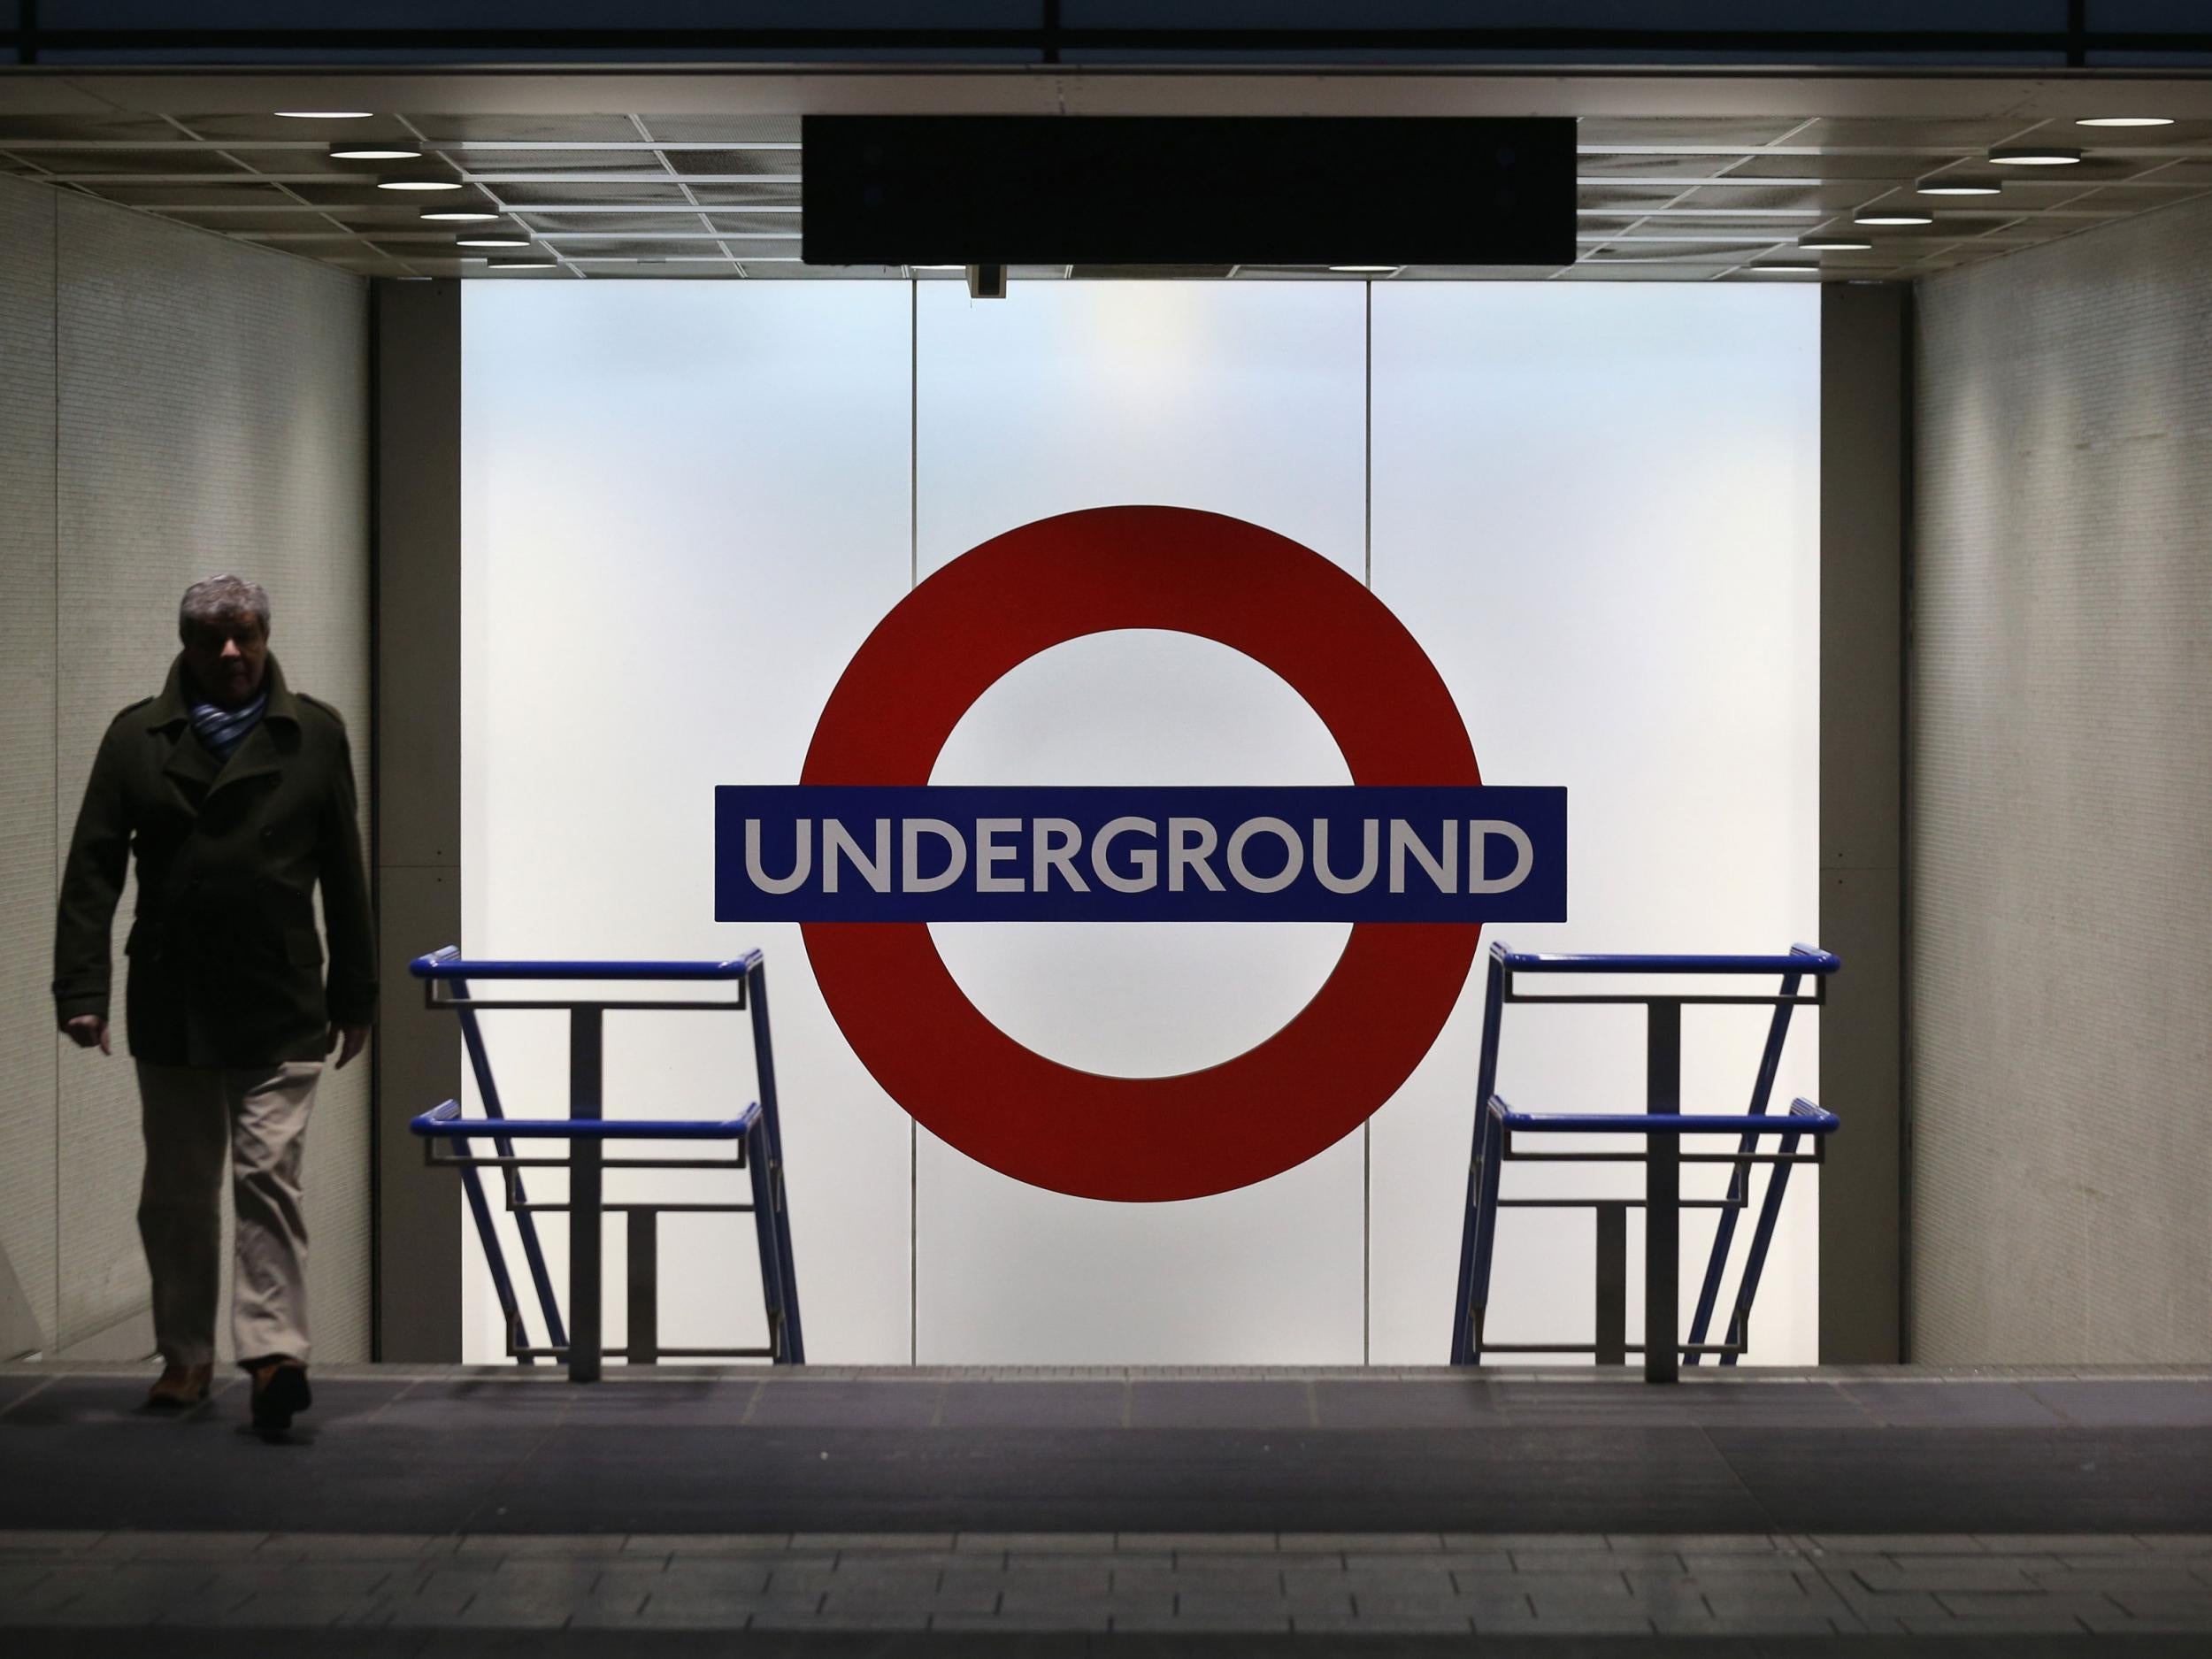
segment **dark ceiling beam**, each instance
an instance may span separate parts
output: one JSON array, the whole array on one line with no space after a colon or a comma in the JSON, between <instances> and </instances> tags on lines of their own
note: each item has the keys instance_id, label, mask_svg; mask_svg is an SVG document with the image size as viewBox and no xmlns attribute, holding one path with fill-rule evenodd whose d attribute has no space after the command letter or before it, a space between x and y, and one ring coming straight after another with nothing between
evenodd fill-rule
<instances>
[{"instance_id":1,"label":"dark ceiling beam","mask_svg":"<svg viewBox=\"0 0 2212 1659\"><path fill-rule=\"evenodd\" d=\"M1982 65L2082 66L2096 57L2212 54L2212 30L2090 29L2080 1L2069 6L2069 27L2059 29L1927 27L1873 29L1511 27L1392 27L1387 26L1069 27L1057 23L1058 6L1045 3L1034 27L603 28L150 27L42 28L35 3L25 0L17 29L0 31L0 43L21 62L127 64L135 58L207 65L265 61L281 53L291 68L303 50L332 54L326 65L399 52L421 64L446 53L526 59L537 53L598 53L613 61L695 60L708 53L739 61L774 62L795 53L857 62L893 55L981 53L1056 65L1073 55L1173 54L1256 58L1341 53L1371 67L1379 54L1423 58L1541 54L1561 63L1595 60L1680 68L1697 59L1769 65L1865 56Z\"/></svg>"}]
</instances>

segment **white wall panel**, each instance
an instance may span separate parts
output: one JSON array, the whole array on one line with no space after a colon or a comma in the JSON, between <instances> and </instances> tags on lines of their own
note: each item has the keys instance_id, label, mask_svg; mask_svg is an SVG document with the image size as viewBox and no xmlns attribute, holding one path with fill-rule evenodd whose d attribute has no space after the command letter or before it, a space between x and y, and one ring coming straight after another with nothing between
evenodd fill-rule
<instances>
[{"instance_id":1,"label":"white wall panel","mask_svg":"<svg viewBox=\"0 0 2212 1659\"><path fill-rule=\"evenodd\" d=\"M1108 1205L1022 1187L918 1131L864 1072L827 1016L793 929L734 930L711 921L711 786L795 781L815 718L846 660L910 585L991 536L1056 512L1129 502L1202 507L1258 522L1358 572L1367 567L1371 391L1374 588L1428 649L1459 700L1488 780L1571 789L1573 922L1511 930L1516 942L1617 949L1778 949L1812 933L1816 914L1816 311L1809 293L1647 286L1377 285L1371 301L1360 284L1033 284L981 303L949 285L472 285L465 300L465 941L472 954L710 956L762 942L772 963L810 1358L927 1362L1418 1362L1444 1356L1479 1032L1471 989L1432 1056L1369 1131L1258 1187L1184 1204ZM1225 648L1170 633L1117 632L1055 647L1002 678L956 728L932 777L939 783L1344 783L1345 763L1317 719L1273 672ZM1192 1071L1249 1048L1302 1006L1341 952L1341 926L964 925L932 930L956 979L1002 1030L1066 1064L1133 1077ZM1502 1084L1535 1104L1632 1106L1641 1091L1641 1033L1627 1014L1517 1015ZM645 1016L609 1028L613 1109L705 1113L726 1107L742 1037ZM1591 1294L1587 1218L1521 1215L1502 1240L1495 1333L1581 1335ZM727 1336L729 1302L749 1303L750 1245L735 1230L675 1222L664 1251L665 1340ZM1770 1271L1756 1357L1809 1360L1814 1347L1812 1182L1804 1180ZM1691 1015L1686 1093L1696 1106L1732 1105L1750 1085L1758 1016ZM565 1048L554 1021L509 1015L490 1033L516 1109L559 1111ZM472 1258L472 1357L496 1346L488 1291ZM1794 1039L1780 1087L1812 1093L1816 1033ZM1694 1270L1707 1231L1691 1219L1684 1253Z\"/></svg>"},{"instance_id":2,"label":"white wall panel","mask_svg":"<svg viewBox=\"0 0 2212 1659\"><path fill-rule=\"evenodd\" d=\"M973 303L950 284L920 287L917 356L918 559L924 576L992 535L1055 513L1111 503L1159 503L1218 511L1278 530L1357 573L1363 557L1364 300L1359 285L1018 284L1005 302ZM1362 1136L1261 1186L1194 1202L1136 1206L1095 1202L1023 1187L921 1133L917 1172L918 1357L937 1362L1357 1362L1362 1351ZM954 732L933 782L1340 783L1349 776L1320 722L1275 674L1238 653L1179 635L1126 631L1054 649L1001 680ZM1002 1029L1085 1069L1149 1076L1221 1063L1273 1033L1319 987L1343 948L1344 927L963 924L932 929L962 988Z\"/></svg>"},{"instance_id":3,"label":"white wall panel","mask_svg":"<svg viewBox=\"0 0 2212 1659\"><path fill-rule=\"evenodd\" d=\"M471 954L518 957L726 957L756 944L767 951L797 1257L810 1360L898 1361L908 1356L909 1123L844 1047L813 985L795 928L721 926L713 918L712 787L721 783L795 781L816 717L847 659L909 583L910 314L905 288L874 284L469 285L464 293L464 945ZM616 1114L715 1117L752 1095L742 1018L634 1013L608 1020L608 1109ZM664 1221L662 1340L671 1345L759 1340L759 1302L748 1217ZM559 1015L487 1015L487 1036L511 1111L565 1114L565 1040ZM498 1351L498 1316L471 1243L466 1354L474 1360ZM674 1173L611 1179L610 1192L697 1199L741 1180ZM558 1225L546 1228L558 1279L566 1256ZM608 1307L611 1342L623 1331L618 1295Z\"/></svg>"},{"instance_id":4,"label":"white wall panel","mask_svg":"<svg viewBox=\"0 0 2212 1659\"><path fill-rule=\"evenodd\" d=\"M1778 951L1814 935L1817 915L1817 311L1813 292L1671 285L1381 284L1373 294L1373 586L1429 651L1458 701L1487 783L1563 784L1570 790L1570 922L1490 931L1521 948L1606 951ZM1479 964L1452 1022L1413 1079L1373 1120L1373 1357L1380 1363L1444 1360L1473 1108L1482 975ZM1499 1091L1535 1110L1637 1110L1644 1087L1641 1018L1629 1010L1509 1010ZM1498 1340L1589 1340L1594 1227L1587 1211L1509 1211L1499 1242L1489 1331ZM1809 1363L1816 1356L1815 1183L1797 1171L1752 1333L1757 1360ZM1684 1098L1691 1110L1741 1109L1757 1064L1765 1010L1691 1010L1685 1014ZM1638 1171L1509 1165L1509 1192L1639 1191ZM1777 1087L1778 1101L1816 1093L1816 1017L1800 1016ZM1684 1304L1694 1303L1714 1212L1684 1217ZM1640 1219L1631 1224L1631 1332L1640 1332ZM1686 1172L1685 1193L1717 1187L1719 1171Z\"/></svg>"}]
</instances>

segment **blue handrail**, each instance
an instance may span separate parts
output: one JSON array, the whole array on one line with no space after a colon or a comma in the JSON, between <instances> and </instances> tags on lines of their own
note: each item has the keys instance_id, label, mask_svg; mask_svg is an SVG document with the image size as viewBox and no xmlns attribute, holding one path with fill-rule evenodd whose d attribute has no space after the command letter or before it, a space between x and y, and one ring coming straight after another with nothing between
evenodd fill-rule
<instances>
[{"instance_id":1,"label":"blue handrail","mask_svg":"<svg viewBox=\"0 0 2212 1659\"><path fill-rule=\"evenodd\" d=\"M741 979L762 957L758 950L726 961L477 960L462 958L455 947L448 947L411 961L409 972L419 979L467 979L543 980L578 979L623 981L724 981Z\"/></svg>"},{"instance_id":2,"label":"blue handrail","mask_svg":"<svg viewBox=\"0 0 2212 1659\"><path fill-rule=\"evenodd\" d=\"M769 1357L778 1363L806 1363L783 1165L763 952L756 949L725 961L472 960L450 944L413 959L410 972L426 983L426 1007L456 1012L484 1110L481 1118L465 1119L459 1102L451 1099L409 1121L430 1160L458 1168L510 1333L510 1352L524 1364L541 1355L565 1356L572 1379L595 1382L601 1371L600 1173L610 1168L719 1168L717 1163L603 1159L605 1141L730 1141L740 1148L731 1166L749 1170L750 1205L623 1205L634 1226L655 1218L666 1208L749 1210L754 1216L770 1344L767 1348L687 1349L694 1356ZM514 1119L503 1108L477 1017L483 1009L549 1009L570 1016L570 1111L603 1111L603 1015L621 1010L718 1010L749 1013L759 1096L735 1118L717 1120L610 1118L601 1116ZM719 981L738 986L734 1001L609 1002L596 996L521 1002L473 998L470 989L473 977L502 980ZM478 1171L499 1168L549 1335L547 1349L531 1348ZM564 1327L535 1227L534 1211L546 1207L569 1210L571 1289L577 1310L574 1340ZM532 1204L523 1190L522 1165L566 1162L572 1178L570 1198L563 1206ZM518 1159L513 1143L523 1139L571 1141L567 1159ZM479 1136L490 1140L497 1157L479 1159L466 1142ZM438 1139L460 1144L444 1159L432 1152ZM645 1363L658 1358L649 1318Z\"/></svg>"},{"instance_id":3,"label":"blue handrail","mask_svg":"<svg viewBox=\"0 0 2212 1659\"><path fill-rule=\"evenodd\" d=\"M612 1140L737 1140L749 1133L761 1115L761 1108L757 1102L749 1104L738 1118L725 1120L672 1120L588 1118L507 1118L497 1121L497 1133L511 1139L572 1139L588 1136ZM491 1134L493 1119L463 1119L458 1100L449 1100L410 1120L411 1133L427 1138L472 1138Z\"/></svg>"},{"instance_id":4,"label":"blue handrail","mask_svg":"<svg viewBox=\"0 0 2212 1659\"><path fill-rule=\"evenodd\" d=\"M1703 955L1565 954L1515 952L1501 943L1493 946L1493 953L1510 972L1532 973L1831 974L1840 970L1840 959L1832 953L1808 946L1799 946L1791 955Z\"/></svg>"},{"instance_id":5,"label":"blue handrail","mask_svg":"<svg viewBox=\"0 0 2212 1659\"><path fill-rule=\"evenodd\" d=\"M1803 978L1821 979L1841 970L1839 957L1814 945L1796 943L1787 954L1562 954L1514 951L1504 941L1492 941L1485 987L1473 1143L1469 1168L1450 1353L1453 1364L1479 1363L1501 1201L1500 1174L1512 1132L1645 1135L1647 1184L1663 1177L1664 1202L1679 1202L1674 1173L1683 1134L1732 1133L1740 1136L1732 1164L1726 1202L1714 1236L1691 1330L1686 1363L1696 1364L1720 1295L1740 1208L1749 1202L1754 1164L1773 1164L1735 1301L1722 1364L1733 1364L1745 1348L1747 1319L1793 1162L1801 1139L1824 1137L1841 1126L1838 1116L1801 1098L1786 1112L1768 1111L1793 1011L1799 1006L1820 1006L1822 995L1800 996ZM1509 1005L1548 1003L1640 1003L1649 1010L1653 1102L1670 1109L1661 1113L1517 1113L1496 1093L1502 1013ZM1725 1115L1679 1110L1679 1017L1685 1005L1731 1002L1769 1003L1773 1009L1747 1111ZM1518 972L1561 975L1778 975L1780 991L1770 996L1694 995L1678 988L1613 995L1518 993L1512 979ZM1671 1305L1675 1275L1671 1251L1647 1258L1662 1265L1647 1287L1654 1307ZM1670 1381L1672 1359L1654 1367L1647 1355L1647 1376ZM1781 1150L1770 1159L1756 1150L1764 1135L1776 1136Z\"/></svg>"},{"instance_id":6,"label":"blue handrail","mask_svg":"<svg viewBox=\"0 0 2212 1659\"><path fill-rule=\"evenodd\" d=\"M1794 1101L1786 1118L1765 1114L1532 1113L1513 1111L1502 1096L1494 1095L1489 1103L1489 1110L1506 1129L1532 1132L1571 1133L1644 1133L1648 1132L1774 1133L1786 1128L1791 1133L1830 1133L1840 1126L1839 1118L1801 1097Z\"/></svg>"}]
</instances>

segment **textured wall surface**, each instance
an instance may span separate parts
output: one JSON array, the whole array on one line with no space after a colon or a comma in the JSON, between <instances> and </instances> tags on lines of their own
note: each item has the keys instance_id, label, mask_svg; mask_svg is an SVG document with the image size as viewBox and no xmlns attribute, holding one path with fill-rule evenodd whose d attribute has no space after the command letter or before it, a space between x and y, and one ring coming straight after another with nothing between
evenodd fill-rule
<instances>
[{"instance_id":1,"label":"textured wall surface","mask_svg":"<svg viewBox=\"0 0 2212 1659\"><path fill-rule=\"evenodd\" d=\"M117 709L156 691L175 648L175 603L189 581L229 568L265 583L273 597L273 647L293 684L335 703L357 732L357 765L366 757L369 680L365 289L355 280L35 187L0 182L0 336L8 347L4 414L10 442L0 510L12 588L32 595L28 607L0 607L9 695L0 703L0 848L7 1003L0 1012L6 1093L0 1097L0 1194L7 1245L54 1349L93 1344L142 1317L147 1293L134 1217L141 1159L135 1089L121 1031L119 939L133 898L119 905L116 1056L58 1051L47 993L58 849L65 848L97 740ZM369 1224L367 1067L325 1079L308 1149L311 1281L319 1358L367 1356Z\"/></svg>"},{"instance_id":2,"label":"textured wall surface","mask_svg":"<svg viewBox=\"0 0 2212 1659\"><path fill-rule=\"evenodd\" d=\"M0 1356L51 1337L56 1315L56 1045L48 989L55 882L55 692L54 240L57 194L0 186L0 566L12 598L0 607L0 937L7 945L0 953L0 1257L19 1285L36 1331L0 1331Z\"/></svg>"},{"instance_id":3,"label":"textured wall surface","mask_svg":"<svg viewBox=\"0 0 2212 1659\"><path fill-rule=\"evenodd\" d=\"M1912 760L1912 1357L1931 1362L2203 1360L2212 1356L2212 960L2203 949L2212 917L2212 204L2196 203L1924 284L1919 297Z\"/></svg>"}]
</instances>

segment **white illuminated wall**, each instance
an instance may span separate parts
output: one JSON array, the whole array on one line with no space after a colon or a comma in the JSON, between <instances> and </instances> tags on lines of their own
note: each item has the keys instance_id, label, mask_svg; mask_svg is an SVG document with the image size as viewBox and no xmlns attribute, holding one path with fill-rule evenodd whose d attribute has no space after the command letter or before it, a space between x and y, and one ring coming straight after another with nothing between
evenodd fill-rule
<instances>
[{"instance_id":1,"label":"white illuminated wall","mask_svg":"<svg viewBox=\"0 0 2212 1659\"><path fill-rule=\"evenodd\" d=\"M712 786L795 781L815 719L847 658L910 585L1001 530L1078 507L1151 502L1233 513L1290 536L1364 578L1421 641L1458 699L1486 780L1570 788L1571 922L1505 930L1514 944L1550 949L1778 950L1813 935L1816 915L1816 296L1810 291L1650 284L1036 283L974 303L957 283L623 283L465 288L465 947L480 956L727 956L755 944L768 952L810 1359L884 1363L1439 1363L1445 1357L1472 1105L1480 969L1428 1059L1363 1132L1260 1187L1184 1204L1108 1205L1021 1187L916 1129L847 1048L815 988L795 928L724 926L712 920ZM1218 644L1128 631L1075 641L1030 660L981 698L951 736L934 782L1342 784L1346 766L1323 725L1274 673ZM964 924L932 930L954 978L1002 1030L1054 1059L1102 1072L1156 1076L1215 1064L1264 1039L1313 995L1343 948L1341 926ZM715 1116L752 1095L749 1047L738 1019L641 1013L609 1021L610 1110ZM1500 1089L1532 1107L1633 1109L1642 1090L1642 1032L1632 1013L1512 1010ZM1500 1340L1588 1340L1593 1251L1588 1212L1518 1210L1502 1230L1490 1331ZM663 1342L759 1340L751 1236L737 1221L674 1216L663 1222ZM1816 1357L1814 1181L1801 1170L1761 1296L1754 1358L1801 1363ZM510 1111L561 1114L566 1043L555 1015L485 1018ZM1755 1011L1686 1015L1686 1098L1732 1109L1747 1094L1761 1036ZM1512 1191L1633 1190L1633 1172L1512 1168ZM496 1309L470 1245L468 1356L499 1352ZM1803 1023L1777 1089L1814 1094L1817 1033ZM710 1197L705 1177L629 1176L614 1195ZM1694 1295L1711 1211L1685 1222L1685 1299Z\"/></svg>"}]
</instances>

